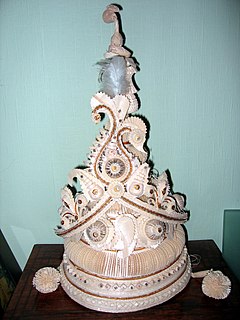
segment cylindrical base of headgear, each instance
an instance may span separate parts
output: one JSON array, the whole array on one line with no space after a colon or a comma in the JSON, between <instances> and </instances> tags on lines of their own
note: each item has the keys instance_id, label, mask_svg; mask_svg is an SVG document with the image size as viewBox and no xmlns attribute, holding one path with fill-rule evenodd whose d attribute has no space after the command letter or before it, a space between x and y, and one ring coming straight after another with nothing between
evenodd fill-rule
<instances>
[{"instance_id":1,"label":"cylindrical base of headgear","mask_svg":"<svg viewBox=\"0 0 240 320\"><path fill-rule=\"evenodd\" d=\"M89 272L75 268L65 261L61 265L60 271L61 273L61 283L62 287L69 296L72 299L83 306L98 311L114 313L131 312L137 311L149 308L162 303L170 299L184 289L188 283L191 276L191 266L186 246L178 259L165 269L150 275L140 276L127 278L108 278L89 273Z\"/></svg>"}]
</instances>

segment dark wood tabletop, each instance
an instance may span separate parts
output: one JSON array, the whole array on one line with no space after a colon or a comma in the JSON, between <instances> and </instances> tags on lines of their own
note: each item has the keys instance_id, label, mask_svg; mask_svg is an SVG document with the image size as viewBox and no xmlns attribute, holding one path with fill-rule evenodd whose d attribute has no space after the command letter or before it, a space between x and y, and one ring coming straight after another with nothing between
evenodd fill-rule
<instances>
[{"instance_id":1,"label":"dark wood tabletop","mask_svg":"<svg viewBox=\"0 0 240 320\"><path fill-rule=\"evenodd\" d=\"M90 310L78 304L69 298L60 286L54 293L42 294L32 287L32 280L35 273L38 269L48 266L58 267L62 259L63 249L63 245L57 244L38 244L34 246L25 268L4 316L4 319L44 319L48 320L55 319L76 319L101 320L126 319L130 320L163 319L171 320L176 319L192 319L196 320L201 319L207 320L216 319L240 319L240 285L237 279L231 272L223 259L220 251L213 240L188 241L188 250L191 255L195 254L201 257L199 265L193 265L193 272L207 269L220 270L229 277L232 283L232 289L230 294L225 300L215 300L204 295L201 290L201 285L202 279L192 278L186 288L172 299L164 303L146 310L130 313L104 313Z\"/></svg>"}]
</instances>

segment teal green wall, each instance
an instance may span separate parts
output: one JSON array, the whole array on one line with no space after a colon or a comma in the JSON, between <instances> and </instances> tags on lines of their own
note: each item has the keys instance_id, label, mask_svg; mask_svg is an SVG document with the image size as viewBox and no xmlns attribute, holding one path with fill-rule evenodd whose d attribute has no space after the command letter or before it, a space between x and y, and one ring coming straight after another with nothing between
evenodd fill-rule
<instances>
[{"instance_id":1,"label":"teal green wall","mask_svg":"<svg viewBox=\"0 0 240 320\"><path fill-rule=\"evenodd\" d=\"M113 29L113 25L104 24L101 18L102 13L109 1L101 0L0 0L0 101L1 105L0 198L0 225L4 234L21 266L23 267L34 243L62 243L52 230L59 222L60 190L67 181L67 176L70 170L84 161L97 129L91 119L89 102L92 95L98 90L96 62L101 59L108 45ZM187 206L191 212L190 220L186 225L190 239L213 238L221 248L224 208L240 208L240 179L240 61L240 2L231 0L122 0L122 20L127 46L133 50L141 68L135 79L140 88L139 95L142 103L140 113L144 114L151 124L149 144L155 167L161 172L169 168L174 184L174 191L186 193L188 201Z\"/></svg>"}]
</instances>

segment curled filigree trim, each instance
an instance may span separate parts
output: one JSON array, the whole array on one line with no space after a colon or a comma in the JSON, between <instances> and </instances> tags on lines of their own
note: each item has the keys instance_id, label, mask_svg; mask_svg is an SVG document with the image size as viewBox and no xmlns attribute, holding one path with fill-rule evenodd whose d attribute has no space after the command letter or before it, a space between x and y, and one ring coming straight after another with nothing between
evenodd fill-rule
<instances>
[{"instance_id":1,"label":"curled filigree trim","mask_svg":"<svg viewBox=\"0 0 240 320\"><path fill-rule=\"evenodd\" d=\"M58 288L60 281L60 275L59 271L54 268L50 267L45 267L40 269L36 272L32 282L34 287L40 292L43 293L49 293L54 291Z\"/></svg>"}]
</instances>

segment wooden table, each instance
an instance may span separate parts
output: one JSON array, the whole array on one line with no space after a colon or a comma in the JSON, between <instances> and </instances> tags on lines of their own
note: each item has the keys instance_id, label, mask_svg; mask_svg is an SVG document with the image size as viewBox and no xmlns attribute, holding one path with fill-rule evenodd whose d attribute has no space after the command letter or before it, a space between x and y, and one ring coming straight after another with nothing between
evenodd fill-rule
<instances>
[{"instance_id":1,"label":"wooden table","mask_svg":"<svg viewBox=\"0 0 240 320\"><path fill-rule=\"evenodd\" d=\"M202 279L191 279L187 287L180 293L172 299L162 304L149 309L132 313L120 313L116 314L97 312L83 307L70 299L65 293L60 286L55 292L47 294L42 294L32 287L32 280L35 273L38 269L47 266L58 267L62 259L63 249L63 245L55 244L39 244L34 246L23 273L4 316L4 319L44 319L48 320L55 319L66 319L109 320L117 319L140 320L149 319L153 320L158 319L170 320L177 319L192 319L196 320L201 319L207 320L216 319L240 319L240 285L237 279L231 272L223 259L220 251L212 240L202 240L200 241L188 241L188 248L189 254L197 254L201 256L201 260L199 265L193 267L193 271L198 271L212 268L215 270L220 270L229 277L232 283L232 290L228 298L221 300L216 300L205 296L201 290L201 285Z\"/></svg>"}]
</instances>

